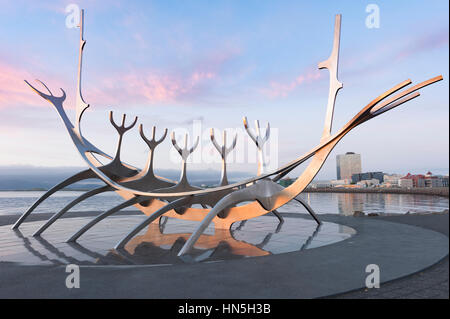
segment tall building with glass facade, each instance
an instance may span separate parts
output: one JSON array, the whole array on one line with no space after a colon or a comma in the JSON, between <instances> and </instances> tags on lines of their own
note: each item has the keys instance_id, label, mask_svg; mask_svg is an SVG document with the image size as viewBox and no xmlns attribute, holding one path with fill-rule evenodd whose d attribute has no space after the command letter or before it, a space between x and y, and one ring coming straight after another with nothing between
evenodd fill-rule
<instances>
[{"instance_id":1,"label":"tall building with glass facade","mask_svg":"<svg viewBox=\"0 0 450 319\"><path fill-rule=\"evenodd\" d=\"M336 156L337 178L338 180L347 179L352 179L352 174L359 174L362 172L361 165L361 154L356 154L352 152L347 152L346 154L338 155Z\"/></svg>"}]
</instances>

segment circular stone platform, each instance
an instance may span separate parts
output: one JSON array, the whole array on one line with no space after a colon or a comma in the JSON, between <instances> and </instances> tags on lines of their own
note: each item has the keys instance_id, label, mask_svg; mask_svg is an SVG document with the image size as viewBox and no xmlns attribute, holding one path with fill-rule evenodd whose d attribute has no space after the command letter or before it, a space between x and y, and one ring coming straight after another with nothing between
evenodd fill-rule
<instances>
[{"instance_id":1,"label":"circular stone platform","mask_svg":"<svg viewBox=\"0 0 450 319\"><path fill-rule=\"evenodd\" d=\"M37 241L29 236L36 228L31 226L33 222L23 224L20 231L13 235L9 228L16 218L0 216L0 221L6 227L0 227L1 249L9 245L8 259L18 247L32 247L36 249L34 259L47 260L50 265L22 265L17 263L0 261L0 298L221 298L314 298L328 296L365 287L367 264L379 265L381 286L386 282L424 270L448 255L449 247L448 237L435 231L398 222L391 222L375 217L356 218L348 216L320 215L321 221L347 226L356 230L356 234L347 239L319 247L251 258L226 259L180 264L117 265L80 264L80 289L67 289L65 285L67 274L65 265L57 265L52 260L62 259L68 262L79 263L74 258L74 250L61 250L65 243L52 243L51 235L59 228L65 235L75 230L54 225L43 234L43 240ZM283 214L286 226L293 222L300 226L312 221L308 216L301 214ZM106 219L104 226L98 225L79 239L81 244L93 244L88 236L100 233L101 227L108 230ZM77 218L69 218L56 222L70 226ZM110 247L110 239L104 234L104 242L97 243L103 247ZM266 229L266 233L253 242L253 246L260 244L268 233ZM36 214L31 217L41 220L36 226L41 225L45 218ZM276 238L276 219L270 229ZM177 252L181 243L171 245ZM172 223L167 220L166 231ZM91 262L100 256L93 255ZM133 248L133 241L126 248ZM238 230L239 224L232 228ZM298 248L302 242L296 242ZM91 252L83 251L84 255Z\"/></svg>"},{"instance_id":2,"label":"circular stone platform","mask_svg":"<svg viewBox=\"0 0 450 319\"><path fill-rule=\"evenodd\" d=\"M67 239L77 230L90 221L92 217L71 218L61 219L44 232L40 238L31 236L43 223L42 221L24 223L19 230L12 231L8 225L0 227L1 238L0 243L0 261L18 263L24 265L58 265L67 264L90 265L166 265L183 263L220 261L250 257L257 257L303 250L329 245L349 238L356 233L353 228L326 221L319 226L315 221L295 218L286 218L282 224L275 217L263 216L251 220L235 223L230 230L215 230L211 224L199 239L190 254L181 258L177 257L178 252L197 226L198 222L163 217L160 223L151 224L126 244L125 249L117 250L111 249L128 232L147 217L143 215L133 216L113 216L101 222L78 239L77 243L66 243Z\"/></svg>"}]
</instances>

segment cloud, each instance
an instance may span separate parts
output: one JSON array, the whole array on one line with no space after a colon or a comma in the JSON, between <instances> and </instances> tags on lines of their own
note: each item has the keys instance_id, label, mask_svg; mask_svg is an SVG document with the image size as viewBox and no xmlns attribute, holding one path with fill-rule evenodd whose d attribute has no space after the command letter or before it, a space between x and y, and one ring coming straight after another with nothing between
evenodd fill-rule
<instances>
[{"instance_id":1,"label":"cloud","mask_svg":"<svg viewBox=\"0 0 450 319\"><path fill-rule=\"evenodd\" d=\"M179 102L190 96L205 94L205 86L218 76L215 72L194 71L188 75L165 75L150 71L145 71L132 72L114 75L102 80L98 81L98 88L87 89L86 95L90 101L95 104L114 103L128 102L129 103L156 103Z\"/></svg>"},{"instance_id":2,"label":"cloud","mask_svg":"<svg viewBox=\"0 0 450 319\"><path fill-rule=\"evenodd\" d=\"M35 81L37 75L13 64L0 61L0 109L15 107L48 107L49 103L37 95L23 80L27 80L32 85L42 92L47 93L46 89L39 83ZM61 78L52 74L46 74L44 78L40 79L48 86L52 93L58 96L61 95L60 87L66 91L67 95L65 106L69 110L72 103L66 101L72 101L74 92L71 92L73 85L67 85L67 82Z\"/></svg>"},{"instance_id":3,"label":"cloud","mask_svg":"<svg viewBox=\"0 0 450 319\"><path fill-rule=\"evenodd\" d=\"M439 30L434 30L433 32L427 33L411 39L395 54L396 60L402 60L414 55L419 54L423 52L430 51L441 47L448 44L449 40L449 29L441 29Z\"/></svg>"},{"instance_id":4,"label":"cloud","mask_svg":"<svg viewBox=\"0 0 450 319\"><path fill-rule=\"evenodd\" d=\"M213 52L208 55L198 59L186 68L179 68L174 71L145 67L141 69L113 72L109 75L89 70L95 76L83 84L83 96L88 104L101 106L122 103L139 104L176 103L183 103L187 101L192 101L199 97L207 96L220 78L225 64L236 56L239 51L233 50L218 52ZM34 81L36 75L32 72L16 66L3 60L0 64L0 109L18 106L25 107L48 106L48 102L39 97L28 87L24 81L26 79L39 90L46 91L41 84ZM67 98L64 106L68 109L73 108L75 92L75 82L67 80L63 75L45 74L45 78L41 78L55 95L60 95L59 86L67 92Z\"/></svg>"},{"instance_id":5,"label":"cloud","mask_svg":"<svg viewBox=\"0 0 450 319\"><path fill-rule=\"evenodd\" d=\"M363 53L347 57L342 61L343 69L343 73L346 77L351 76L358 76L381 72L385 70L391 70L393 63L398 63L415 57L420 54L442 48L447 45L449 36L448 29L436 29L420 35L414 33L413 35L405 39L401 39L396 42L390 41L377 46L371 50L367 50Z\"/></svg>"},{"instance_id":6,"label":"cloud","mask_svg":"<svg viewBox=\"0 0 450 319\"><path fill-rule=\"evenodd\" d=\"M86 89L85 96L89 102L95 104L126 103L148 103L152 104L161 103L181 103L194 100L199 97L203 97L209 94L214 86L218 85L223 73L226 64L236 56L240 51L236 50L228 50L230 51L214 52L205 57L200 58L186 69L180 69L173 71L162 70L145 68L137 70L114 73L104 78L100 76L90 85L85 85Z\"/></svg>"},{"instance_id":7,"label":"cloud","mask_svg":"<svg viewBox=\"0 0 450 319\"><path fill-rule=\"evenodd\" d=\"M299 75L293 80L289 82L284 82L270 81L270 87L262 89L263 93L272 98L283 97L287 96L301 85L313 83L321 78L321 73L317 70L313 70L312 68L307 70L303 73Z\"/></svg>"},{"instance_id":8,"label":"cloud","mask_svg":"<svg viewBox=\"0 0 450 319\"><path fill-rule=\"evenodd\" d=\"M40 106L46 104L42 99L36 98L36 94L29 88L23 80L26 79L33 79L30 73L21 69L6 64L0 61L0 109L10 106L25 105Z\"/></svg>"}]
</instances>

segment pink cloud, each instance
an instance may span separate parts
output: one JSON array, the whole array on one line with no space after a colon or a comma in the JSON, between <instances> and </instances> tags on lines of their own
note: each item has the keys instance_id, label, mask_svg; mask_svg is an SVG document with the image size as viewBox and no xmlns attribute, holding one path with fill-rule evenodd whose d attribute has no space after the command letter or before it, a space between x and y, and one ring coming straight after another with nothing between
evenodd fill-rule
<instances>
[{"instance_id":1,"label":"pink cloud","mask_svg":"<svg viewBox=\"0 0 450 319\"><path fill-rule=\"evenodd\" d=\"M141 71L116 75L99 81L99 87L87 89L86 97L94 104L117 103L127 102L132 103L154 103L179 102L193 96L204 94L205 86L210 83L213 79L217 78L217 74L213 72L195 71L186 76L180 74L176 75L162 75L148 71Z\"/></svg>"},{"instance_id":2,"label":"pink cloud","mask_svg":"<svg viewBox=\"0 0 450 319\"><path fill-rule=\"evenodd\" d=\"M193 100L198 97L202 97L208 94L213 86L217 84L221 77L222 71L227 62L235 57L241 51L237 50L226 50L218 52L213 52L197 61L191 66L190 70L181 70L169 72L162 70L147 69L128 71L107 76L95 81L90 85L85 85L86 89L85 97L88 103L98 104L135 103L180 103Z\"/></svg>"},{"instance_id":3,"label":"pink cloud","mask_svg":"<svg viewBox=\"0 0 450 319\"><path fill-rule=\"evenodd\" d=\"M321 78L321 74L318 70L308 69L305 73L298 76L292 81L283 83L275 81L270 81L270 88L263 89L263 92L268 96L272 98L285 97L301 85L313 83Z\"/></svg>"},{"instance_id":4,"label":"pink cloud","mask_svg":"<svg viewBox=\"0 0 450 319\"><path fill-rule=\"evenodd\" d=\"M23 81L26 80L42 92L47 93L47 91L39 82L35 81L37 75L28 71L24 68L18 67L12 64L0 61L0 109L20 106L21 107L46 107L50 104L39 96ZM66 85L67 81L64 81L53 75L46 74L44 78L39 79L44 82L55 95L59 96L62 94L59 88L61 87L66 91L67 95L65 106L68 109L74 103L70 103L73 97L72 86Z\"/></svg>"},{"instance_id":5,"label":"pink cloud","mask_svg":"<svg viewBox=\"0 0 450 319\"><path fill-rule=\"evenodd\" d=\"M87 103L100 106L122 103L146 103L150 104L161 103L181 103L194 100L198 97L202 97L208 94L213 86L217 84L225 64L237 54L236 50L214 52L194 63L189 70L177 70L170 72L164 70L142 69L113 73L109 75L94 73L94 77L83 84L83 96ZM35 74L5 61L0 61L0 108L15 106L48 106L48 102L39 97L26 84L23 80L27 80L38 89L47 92L41 84L34 81L35 77L41 79L56 96L61 94L59 87L61 87L67 92L67 98L64 106L68 109L73 107L75 83L72 75L70 83L65 77L49 74ZM90 75L94 70L84 70L85 73L90 71Z\"/></svg>"},{"instance_id":6,"label":"pink cloud","mask_svg":"<svg viewBox=\"0 0 450 319\"><path fill-rule=\"evenodd\" d=\"M120 74L99 80L90 85L84 85L84 97L88 103L97 104L111 104L127 102L134 103L146 103L177 102L195 96L204 94L211 81L217 78L217 74L213 71L193 71L189 74L162 75L154 72L145 71ZM0 62L0 109L17 106L49 106L47 102L35 94L26 84L23 80L27 80L38 89L46 93L45 89L41 84L34 81L36 75L15 66ZM64 85L65 81L43 78L42 80L56 96L61 94L59 87L63 88L68 95L64 106L69 109L73 106L73 101L75 83L71 85Z\"/></svg>"},{"instance_id":7,"label":"pink cloud","mask_svg":"<svg viewBox=\"0 0 450 319\"><path fill-rule=\"evenodd\" d=\"M36 98L36 94L29 88L23 80L26 79L34 79L29 72L16 68L0 61L0 108L4 108L9 106L22 105L27 105L40 106L45 104L45 101Z\"/></svg>"}]
</instances>

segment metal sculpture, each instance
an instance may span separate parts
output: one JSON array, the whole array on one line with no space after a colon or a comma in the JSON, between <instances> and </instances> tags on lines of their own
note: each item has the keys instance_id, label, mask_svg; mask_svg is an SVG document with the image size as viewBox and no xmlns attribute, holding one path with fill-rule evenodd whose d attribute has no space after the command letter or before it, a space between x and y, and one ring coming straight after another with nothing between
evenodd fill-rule
<instances>
[{"instance_id":1,"label":"metal sculpture","mask_svg":"<svg viewBox=\"0 0 450 319\"><path fill-rule=\"evenodd\" d=\"M105 186L85 193L57 213L33 235L38 236L55 221L76 204L87 198L106 191L114 191L124 198L125 202L99 215L74 234L68 241L75 241L84 233L100 221L123 208L134 205L148 217L127 234L114 248L120 249L145 227L163 216L199 221L197 228L189 237L179 252L179 256L189 253L203 232L212 221L216 229L228 229L235 221L243 221L273 212L282 221L276 210L294 199L304 206L320 226L320 221L311 208L298 196L308 185L319 171L333 148L346 134L359 125L375 117L419 96L418 90L430 84L442 80L442 76L435 77L404 90L399 91L411 84L411 80L403 81L380 95L363 108L350 121L333 135L331 130L336 97L343 84L338 79L338 63L340 40L341 14L335 17L333 48L330 57L318 65L319 69L327 69L330 75L328 100L324 128L319 144L305 154L273 171L268 172L263 155L263 147L270 134L269 123L263 138L257 120L254 134L249 128L245 117L243 126L258 148L258 169L257 176L229 185L226 168L226 157L236 144L236 136L230 147L226 147L226 132L223 133L223 146L218 145L212 129L210 139L222 158L222 174L219 186L203 189L189 185L186 175L186 159L195 149L198 143L198 138L191 148L187 148L187 135L185 136L184 147L180 147L172 131L172 143L182 158L182 167L180 180L176 183L153 174L153 156L156 146L165 139L167 129L160 140L155 141L155 126L151 141L146 138L140 124L140 135L150 148L148 161L145 170L140 170L122 162L120 152L123 134L136 124L137 117L130 126L125 127L125 114L120 127L115 123L110 112L111 123L119 133L119 138L116 155L113 157L103 152L83 137L80 128L81 117L89 106L82 98L81 87L82 53L86 42L83 38L84 14L83 9L81 13L78 73L75 126L69 119L62 106L66 96L63 90L60 97L54 96L44 83L40 82L50 94L43 93L25 81L35 92L54 106L61 117L75 146L90 169L78 173L52 188L34 203L19 219L12 228L17 228L40 203L57 191L75 182L89 178L96 178L104 182ZM277 183L280 179L307 160L311 160L307 167L294 183L285 188ZM98 156L111 160L109 164L103 165ZM194 208L193 204L201 204L203 208ZM248 203L238 206L242 201Z\"/></svg>"}]
</instances>

